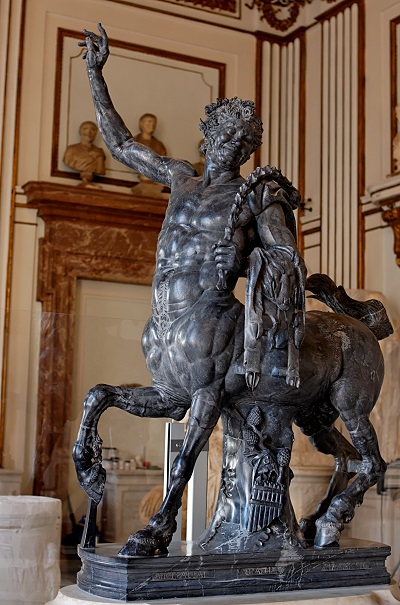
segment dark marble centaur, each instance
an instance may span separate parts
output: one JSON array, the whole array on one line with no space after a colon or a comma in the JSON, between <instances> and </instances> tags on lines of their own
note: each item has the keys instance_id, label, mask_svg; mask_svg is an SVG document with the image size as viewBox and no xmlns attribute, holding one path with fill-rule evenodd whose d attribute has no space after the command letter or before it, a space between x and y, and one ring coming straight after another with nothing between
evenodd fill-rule
<instances>
[{"instance_id":1,"label":"dark marble centaur","mask_svg":"<svg viewBox=\"0 0 400 605\"><path fill-rule=\"evenodd\" d=\"M269 551L286 545L300 549L308 544L329 549L338 544L343 524L351 520L367 489L375 484L386 468L369 417L380 391L384 373L383 360L378 341L393 332L384 308L376 299L361 303L350 298L325 275L316 274L306 279L306 268L297 247L294 209L299 206L300 194L276 167L257 168L245 181L240 175L240 168L261 144L262 124L251 101L219 99L205 108L206 119L199 124L204 139L205 169L200 177L190 163L157 155L154 151L136 142L114 108L101 72L109 54L106 32L99 26L100 35L85 31L86 63L100 131L113 157L172 190L159 238L153 287L152 314L143 334L143 350L154 381L151 387L137 388L97 385L88 392L73 455L80 484L89 496L92 512L103 494L106 473L101 464L101 440L97 432L98 419L112 405L137 416L181 418L190 410L185 442L172 468L168 491L161 507L145 528L131 535L119 553L120 558L167 554L184 490L198 456L221 415L224 423L224 448L220 493L214 517L198 544L202 551L223 553ZM313 514L297 523L289 495L294 422L319 451L334 457L335 466L327 493ZM305 289L327 304L334 312L305 312ZM246 305L242 305L232 293L239 276L247 276ZM351 436L351 444L332 424L340 416ZM91 547L90 529L83 544Z\"/></svg>"}]
</instances>

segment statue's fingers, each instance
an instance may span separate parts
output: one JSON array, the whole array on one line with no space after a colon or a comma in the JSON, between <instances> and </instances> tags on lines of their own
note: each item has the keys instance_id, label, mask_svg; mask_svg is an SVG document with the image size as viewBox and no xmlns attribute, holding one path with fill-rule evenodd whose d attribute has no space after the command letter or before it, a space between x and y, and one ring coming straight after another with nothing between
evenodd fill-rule
<instances>
[{"instance_id":1,"label":"statue's fingers","mask_svg":"<svg viewBox=\"0 0 400 605\"><path fill-rule=\"evenodd\" d=\"M108 43L108 36L106 32L101 23L100 24L99 22L97 26L102 38L103 42Z\"/></svg>"},{"instance_id":2,"label":"statue's fingers","mask_svg":"<svg viewBox=\"0 0 400 605\"><path fill-rule=\"evenodd\" d=\"M102 43L101 42L101 37L94 33L85 29L83 31L87 38L89 38L93 40L98 44Z\"/></svg>"},{"instance_id":3,"label":"statue's fingers","mask_svg":"<svg viewBox=\"0 0 400 605\"><path fill-rule=\"evenodd\" d=\"M97 52L98 50L97 46L96 46L91 38L87 37L86 40L86 45L88 52Z\"/></svg>"},{"instance_id":4,"label":"statue's fingers","mask_svg":"<svg viewBox=\"0 0 400 605\"><path fill-rule=\"evenodd\" d=\"M221 268L226 269L230 268L232 265L232 263L228 261L230 260L223 257L218 257L215 259L217 268Z\"/></svg>"},{"instance_id":5,"label":"statue's fingers","mask_svg":"<svg viewBox=\"0 0 400 605\"><path fill-rule=\"evenodd\" d=\"M219 260L227 262L232 261L234 260L236 255L235 255L234 251L223 249L217 248L214 252L214 259Z\"/></svg>"},{"instance_id":6,"label":"statue's fingers","mask_svg":"<svg viewBox=\"0 0 400 605\"><path fill-rule=\"evenodd\" d=\"M97 26L100 33L102 37L103 38L107 39L108 37L106 32L104 28L101 23L98 23Z\"/></svg>"}]
</instances>

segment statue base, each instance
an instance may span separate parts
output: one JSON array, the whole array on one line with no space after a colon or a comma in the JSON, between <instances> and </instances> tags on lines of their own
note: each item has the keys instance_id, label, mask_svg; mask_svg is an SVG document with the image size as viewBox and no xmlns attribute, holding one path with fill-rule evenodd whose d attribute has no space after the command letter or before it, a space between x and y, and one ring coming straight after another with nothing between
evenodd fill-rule
<instances>
[{"instance_id":1,"label":"statue base","mask_svg":"<svg viewBox=\"0 0 400 605\"><path fill-rule=\"evenodd\" d=\"M278 605L300 605L347 605L351 603L355 605L400 605L400 589L393 583L391 586L373 586L308 590L283 594L263 594L252 595L248 598L244 595L229 596L229 605L267 605L271 603ZM45 605L115 605L116 601L107 600L84 593L75 585L63 587L55 599ZM184 598L179 600L179 605L227 605L228 601L223 597L208 597ZM155 605L176 605L176 599L164 599L151 602ZM139 601L136 605L148 605L148 601Z\"/></svg>"},{"instance_id":2,"label":"statue base","mask_svg":"<svg viewBox=\"0 0 400 605\"><path fill-rule=\"evenodd\" d=\"M389 584L390 576L385 567L385 558L390 555L390 547L382 544L360 540L343 540L340 547L319 549L312 547L306 549L290 546L278 550L266 549L262 552L237 552L223 553L215 551L205 551L193 542L171 543L168 555L149 557L120 557L118 552L122 545L112 544L102 544L94 549L78 549L83 565L77 577L77 585L84 592L104 598L127 602L140 600L261 593L271 593L325 588Z\"/></svg>"}]
</instances>

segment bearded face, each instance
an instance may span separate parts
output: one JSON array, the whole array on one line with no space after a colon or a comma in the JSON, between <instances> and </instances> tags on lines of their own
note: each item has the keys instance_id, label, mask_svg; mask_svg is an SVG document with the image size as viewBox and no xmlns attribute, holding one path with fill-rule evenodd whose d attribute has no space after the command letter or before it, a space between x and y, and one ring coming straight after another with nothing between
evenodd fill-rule
<instances>
[{"instance_id":1,"label":"bearded face","mask_svg":"<svg viewBox=\"0 0 400 605\"><path fill-rule=\"evenodd\" d=\"M224 169L234 169L239 167L248 160L253 150L253 131L250 125L246 120L232 118L227 120L216 129L207 146L206 155L214 164Z\"/></svg>"}]
</instances>

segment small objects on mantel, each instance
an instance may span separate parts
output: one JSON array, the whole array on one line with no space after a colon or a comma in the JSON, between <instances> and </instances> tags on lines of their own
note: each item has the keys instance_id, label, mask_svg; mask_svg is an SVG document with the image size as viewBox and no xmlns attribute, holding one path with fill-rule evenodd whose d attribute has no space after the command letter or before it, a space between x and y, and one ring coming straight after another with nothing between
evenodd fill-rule
<instances>
[{"instance_id":1,"label":"small objects on mantel","mask_svg":"<svg viewBox=\"0 0 400 605\"><path fill-rule=\"evenodd\" d=\"M89 187L102 188L99 184L93 182L94 174L105 175L105 155L104 150L94 144L95 139L98 131L97 125L91 121L85 121L79 126L80 143L69 145L66 150L63 158L63 162L72 169L80 172L81 183L79 183L78 187Z\"/></svg>"}]
</instances>

